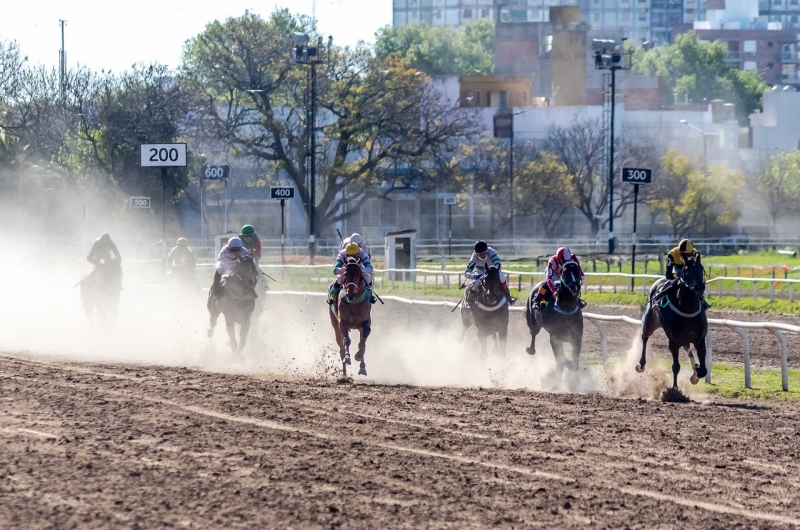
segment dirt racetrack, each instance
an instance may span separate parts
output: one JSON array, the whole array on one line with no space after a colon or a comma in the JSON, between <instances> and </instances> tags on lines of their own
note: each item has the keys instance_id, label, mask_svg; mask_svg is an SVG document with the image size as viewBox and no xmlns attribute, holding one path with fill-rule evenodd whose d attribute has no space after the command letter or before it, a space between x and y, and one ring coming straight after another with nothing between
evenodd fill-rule
<instances>
[{"instance_id":1,"label":"dirt racetrack","mask_svg":"<svg viewBox=\"0 0 800 530\"><path fill-rule=\"evenodd\" d=\"M0 528L330 528L574 528L780 528L800 525L800 447L797 428L798 408L792 405L762 406L720 402L682 405L595 395L551 394L525 391L340 384L329 381L266 380L246 375L208 373L181 368L44 362L5 356L0 359L0 498Z\"/></svg>"},{"instance_id":2,"label":"dirt racetrack","mask_svg":"<svg viewBox=\"0 0 800 530\"><path fill-rule=\"evenodd\" d=\"M481 357L471 335L461 344L459 319L444 309L387 304L374 309L374 332L366 348L369 376L344 385L335 381L338 369L326 307L320 299L272 299L254 329L243 359L232 357L225 345L223 329L207 340L202 293L194 300L149 290L125 289L117 328L88 327L71 291L55 286L44 306L37 297L19 296L0 310L0 435L0 528L487 528L574 528L775 528L800 526L800 405L730 402L694 395L691 404L664 404L656 399L669 376L654 363L645 375L634 374L631 355L636 356L635 329L609 326L611 354L622 359L605 373L599 367L596 328L587 324L582 370L561 384L554 382L546 337L542 335L535 358L524 354L526 338L522 316L514 314L507 354ZM775 365L774 336L753 339L754 357ZM740 355L737 336L715 341L715 358ZM662 337L652 342L652 359L667 357ZM592 308L619 314L619 308ZM683 373L680 384L691 390Z\"/></svg>"}]
</instances>

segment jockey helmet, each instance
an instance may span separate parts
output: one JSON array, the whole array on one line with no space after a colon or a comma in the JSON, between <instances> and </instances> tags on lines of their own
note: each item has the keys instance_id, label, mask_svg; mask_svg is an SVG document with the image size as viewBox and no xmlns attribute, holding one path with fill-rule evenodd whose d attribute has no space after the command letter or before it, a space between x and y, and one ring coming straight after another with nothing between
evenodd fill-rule
<instances>
[{"instance_id":1,"label":"jockey helmet","mask_svg":"<svg viewBox=\"0 0 800 530\"><path fill-rule=\"evenodd\" d=\"M99 241L104 244L106 244L106 245L111 243L111 239L109 233L105 233L100 236Z\"/></svg>"},{"instance_id":2,"label":"jockey helmet","mask_svg":"<svg viewBox=\"0 0 800 530\"><path fill-rule=\"evenodd\" d=\"M241 234L244 236L251 236L255 235L255 231L253 227L254 226L247 224L249 225L244 225L241 230Z\"/></svg>"},{"instance_id":3,"label":"jockey helmet","mask_svg":"<svg viewBox=\"0 0 800 530\"><path fill-rule=\"evenodd\" d=\"M346 245L345 250L346 255L351 256L355 256L359 254L361 250L357 243L351 241Z\"/></svg>"},{"instance_id":4,"label":"jockey helmet","mask_svg":"<svg viewBox=\"0 0 800 530\"><path fill-rule=\"evenodd\" d=\"M241 239L238 237L231 237L228 241L228 245L227 243L228 248L234 250L238 250L242 248L243 246Z\"/></svg>"},{"instance_id":5,"label":"jockey helmet","mask_svg":"<svg viewBox=\"0 0 800 530\"><path fill-rule=\"evenodd\" d=\"M694 247L692 242L688 239L682 239L679 244L679 252L683 254L692 254L694 251Z\"/></svg>"},{"instance_id":6,"label":"jockey helmet","mask_svg":"<svg viewBox=\"0 0 800 530\"><path fill-rule=\"evenodd\" d=\"M188 241L186 238L182 237L176 241L176 245L179 246L188 246Z\"/></svg>"},{"instance_id":7,"label":"jockey helmet","mask_svg":"<svg viewBox=\"0 0 800 530\"><path fill-rule=\"evenodd\" d=\"M474 248L474 252L479 253L485 252L488 250L488 246L486 242L482 240L480 240L475 243Z\"/></svg>"},{"instance_id":8,"label":"jockey helmet","mask_svg":"<svg viewBox=\"0 0 800 530\"><path fill-rule=\"evenodd\" d=\"M363 239L361 235L357 233L353 233L348 239L349 242L357 243L360 247L363 243Z\"/></svg>"},{"instance_id":9,"label":"jockey helmet","mask_svg":"<svg viewBox=\"0 0 800 530\"><path fill-rule=\"evenodd\" d=\"M570 250L566 247L560 247L557 251L556 256L558 261L562 262L566 262L572 260L573 256Z\"/></svg>"}]
</instances>

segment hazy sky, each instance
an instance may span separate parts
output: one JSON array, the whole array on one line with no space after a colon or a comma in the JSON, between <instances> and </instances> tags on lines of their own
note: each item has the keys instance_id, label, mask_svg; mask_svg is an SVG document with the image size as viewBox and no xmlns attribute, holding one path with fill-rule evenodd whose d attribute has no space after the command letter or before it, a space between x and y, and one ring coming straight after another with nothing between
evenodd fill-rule
<instances>
[{"instance_id":1,"label":"hazy sky","mask_svg":"<svg viewBox=\"0 0 800 530\"><path fill-rule=\"evenodd\" d=\"M0 19L0 39L17 41L31 62L57 66L60 46L59 19L66 19L66 44L68 64L73 66L79 63L97 70L103 69L117 71L128 69L133 63L157 61L172 67L177 67L185 40L201 32L209 21L242 15L246 9L266 17L277 7L288 7L295 13L312 14L312 0L137 0L133 2L117 0L11 0L4 3ZM361 39L373 43L375 30L391 23L392 0L316 0L318 26L324 35L333 35L335 43L352 46Z\"/></svg>"}]
</instances>

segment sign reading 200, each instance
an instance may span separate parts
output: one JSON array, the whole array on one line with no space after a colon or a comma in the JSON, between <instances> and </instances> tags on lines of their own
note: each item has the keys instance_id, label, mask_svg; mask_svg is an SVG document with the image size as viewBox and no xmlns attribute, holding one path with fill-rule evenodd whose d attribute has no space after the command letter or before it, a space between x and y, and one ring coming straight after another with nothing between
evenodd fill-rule
<instances>
[{"instance_id":1,"label":"sign reading 200","mask_svg":"<svg viewBox=\"0 0 800 530\"><path fill-rule=\"evenodd\" d=\"M185 167L187 164L187 147L185 143L176 143L174 144L144 144L140 145L140 163L141 167Z\"/></svg>"}]
</instances>

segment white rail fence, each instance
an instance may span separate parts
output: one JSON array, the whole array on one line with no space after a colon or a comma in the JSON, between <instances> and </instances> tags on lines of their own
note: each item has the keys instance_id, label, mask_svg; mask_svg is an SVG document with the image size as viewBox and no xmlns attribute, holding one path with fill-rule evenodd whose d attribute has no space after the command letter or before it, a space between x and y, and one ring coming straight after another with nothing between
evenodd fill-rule
<instances>
[{"instance_id":1,"label":"white rail fence","mask_svg":"<svg viewBox=\"0 0 800 530\"><path fill-rule=\"evenodd\" d=\"M785 332L800 333L800 327L783 323L763 322L750 322L722 319L714 319L708 318L709 326L725 327L737 333L743 340L744 369L745 373L745 388L752 389L750 349L748 330L765 329L772 333L779 341L781 361L782 387L783 391L789 391L788 347ZM604 325L608 322L617 322L641 329L641 321L633 318L621 315L604 315L584 312L583 316L597 327L601 340L602 361L605 367L608 357L607 333ZM411 305L444 307L451 309L458 304L447 301L417 300L394 296L383 296L382 299ZM710 328L706 339L707 350L707 364L708 372L705 379L707 383L711 382L713 352L713 334ZM327 293L296 291L268 291L269 295L290 295L308 297L325 297ZM515 312L525 312L525 307L516 306L509 309Z\"/></svg>"}]
</instances>

